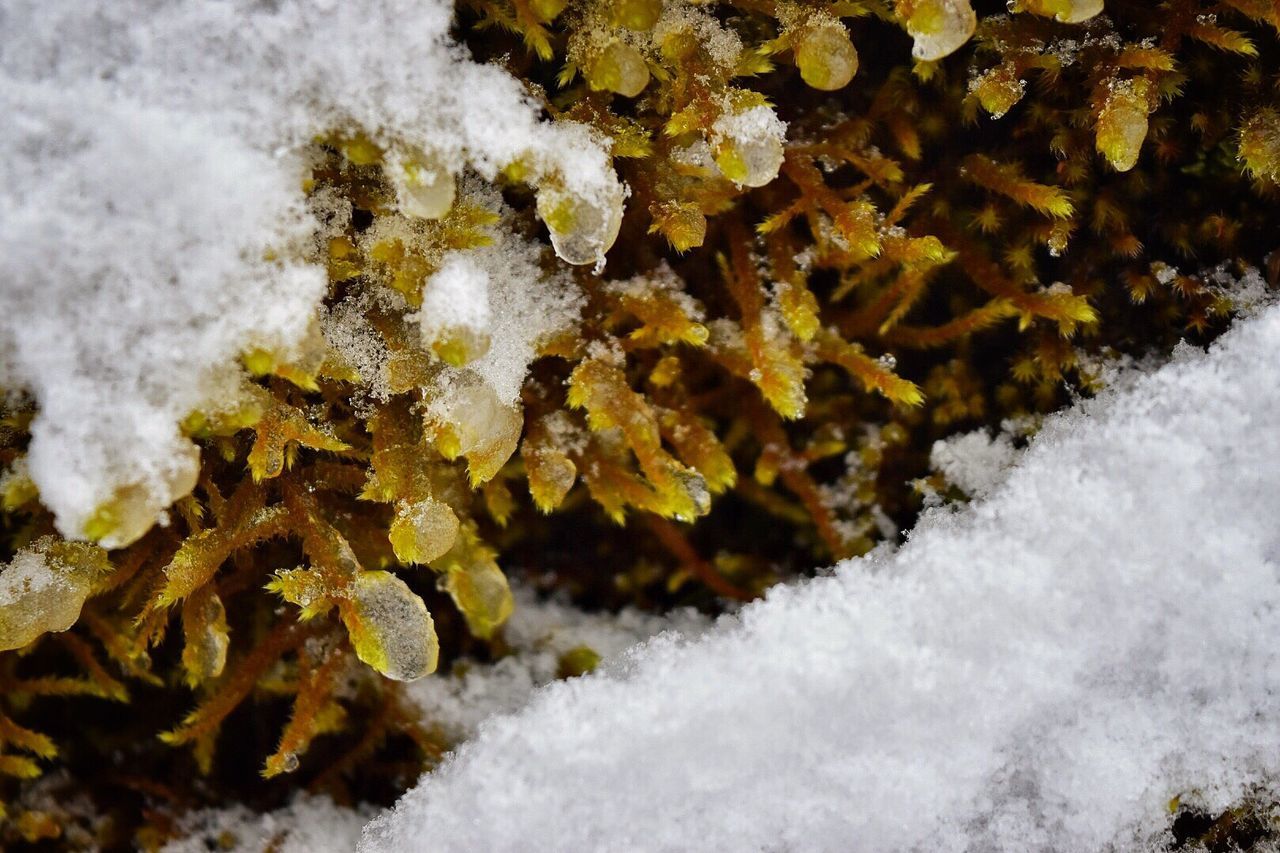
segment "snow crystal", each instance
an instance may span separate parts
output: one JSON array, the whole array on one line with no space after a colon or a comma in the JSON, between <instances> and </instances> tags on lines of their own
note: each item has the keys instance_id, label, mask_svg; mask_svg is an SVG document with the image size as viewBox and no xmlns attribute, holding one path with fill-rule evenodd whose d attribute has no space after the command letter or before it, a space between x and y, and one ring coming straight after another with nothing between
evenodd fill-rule
<instances>
[{"instance_id":1,"label":"snow crystal","mask_svg":"<svg viewBox=\"0 0 1280 853\"><path fill-rule=\"evenodd\" d=\"M725 26L704 10L682 0L666 0L661 16L652 29L652 44L660 50L663 44L687 34L692 36L710 59L722 70L729 71L736 67L744 50L741 38L730 28Z\"/></svg>"},{"instance_id":2,"label":"snow crystal","mask_svg":"<svg viewBox=\"0 0 1280 853\"><path fill-rule=\"evenodd\" d=\"M1249 316L1261 310L1272 301L1272 292L1259 269L1252 267L1247 267L1239 271L1233 269L1231 265L1224 263L1204 273L1210 291L1226 302L1233 314Z\"/></svg>"},{"instance_id":3,"label":"snow crystal","mask_svg":"<svg viewBox=\"0 0 1280 853\"><path fill-rule=\"evenodd\" d=\"M489 298L490 277L467 252L456 252L444 259L439 268L424 284L420 324L425 339L429 340L444 331L459 327L476 334L485 334L491 317Z\"/></svg>"},{"instance_id":4,"label":"snow crystal","mask_svg":"<svg viewBox=\"0 0 1280 853\"><path fill-rule=\"evenodd\" d=\"M1280 527L1280 358L1280 309L1270 308L1226 334L1208 355L1185 353L1152 375L1048 420L1004 485L982 502L928 512L902 549L843 563L832 576L775 591L690 645L659 639L635 652L623 668L546 687L521 713L486 721L477 737L364 832L363 851L413 850L426 837L437 850L728 850L846 850L954 850L1136 849L1167 842L1168 802L1175 796L1215 812L1280 773Z\"/></svg>"},{"instance_id":5,"label":"snow crystal","mask_svg":"<svg viewBox=\"0 0 1280 853\"><path fill-rule=\"evenodd\" d=\"M372 808L351 809L337 805L325 797L302 794L286 807L266 814L258 814L242 806L225 809L202 810L186 816L177 823L182 837L162 847L163 853L206 853L211 850L239 853L336 853L353 850L359 838L361 827L373 813Z\"/></svg>"},{"instance_id":6,"label":"snow crystal","mask_svg":"<svg viewBox=\"0 0 1280 853\"><path fill-rule=\"evenodd\" d=\"M496 227L487 230L491 243L449 256L439 272L426 282L420 319L424 336L430 336L436 328L451 325L468 326L486 332L490 343L484 354L460 368L445 367L445 386L469 373L484 381L502 405L515 404L539 343L573 325L585 300L566 271L545 272L541 264L542 246L516 234L502 222ZM510 212L499 206L498 212Z\"/></svg>"},{"instance_id":7,"label":"snow crystal","mask_svg":"<svg viewBox=\"0 0 1280 853\"><path fill-rule=\"evenodd\" d=\"M951 483L973 498L982 498L987 496L1003 483L1019 454L1008 434L1000 433L993 438L984 429L936 441L931 450L930 465Z\"/></svg>"},{"instance_id":8,"label":"snow crystal","mask_svg":"<svg viewBox=\"0 0 1280 853\"><path fill-rule=\"evenodd\" d=\"M413 162L417 203L435 202L437 173L471 167L487 179L518 159L534 181L576 204L575 251L589 262L600 257L624 196L602 142L581 124L544 122L521 84L497 67L473 63L448 36L453 6L443 0L180 2L152 0L10 0L1 11L0 84L0 252L7 264L0 296L0 386L30 391L39 405L30 451L30 473L64 534L78 537L109 520L103 542L114 547L140 536L164 507L193 487L197 463L195 449L176 426L190 411L222 402L210 397L211 373L249 348L264 348L287 356L311 324L326 287L323 268L297 261L315 226L302 197L303 150L319 133L362 128L398 162ZM597 220L604 232L577 233ZM93 518L107 504L117 517Z\"/></svg>"}]
</instances>

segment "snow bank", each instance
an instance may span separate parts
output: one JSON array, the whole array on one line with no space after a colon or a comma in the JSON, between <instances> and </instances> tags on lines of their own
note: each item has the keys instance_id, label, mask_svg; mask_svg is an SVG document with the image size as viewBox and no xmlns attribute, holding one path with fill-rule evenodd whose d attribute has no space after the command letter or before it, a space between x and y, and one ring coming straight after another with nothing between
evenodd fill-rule
<instances>
[{"instance_id":1,"label":"snow bank","mask_svg":"<svg viewBox=\"0 0 1280 853\"><path fill-rule=\"evenodd\" d=\"M328 0L181 0L8 0L0 9L0 110L0 254L6 260L0 295L0 388L29 390L39 405L29 457L30 474L65 535L77 537L100 527L107 546L123 545L146 530L165 506L191 488L196 474L197 452L176 426L193 409L215 404L231 383L216 374L245 349L259 347L285 354L302 338L326 289L324 271L299 260L314 228L303 209L301 152L319 133L363 128L403 167L406 197L422 205L451 199L453 176L466 165L488 179L518 158L549 204L574 204L583 233L551 234L558 247L571 244L575 262L596 261L615 232L623 194L602 144L582 125L545 123L519 83L497 67L476 64L447 36L453 5L445 0L380 0L355 4ZM109 503L116 518L93 517Z\"/></svg>"},{"instance_id":2,"label":"snow bank","mask_svg":"<svg viewBox=\"0 0 1280 853\"><path fill-rule=\"evenodd\" d=\"M1157 373L1049 421L1008 479L992 496L961 511L933 510L901 550L845 563L830 577L782 589L690 645L660 639L636 651L622 669L549 686L521 713L489 720L472 742L364 831L364 851L415 850L424 838L437 850L1009 850L1130 848L1156 842L1168 822L1167 802L1176 795L1215 810L1280 773L1280 404L1280 309L1273 308L1233 330L1207 355L1188 349Z\"/></svg>"}]
</instances>

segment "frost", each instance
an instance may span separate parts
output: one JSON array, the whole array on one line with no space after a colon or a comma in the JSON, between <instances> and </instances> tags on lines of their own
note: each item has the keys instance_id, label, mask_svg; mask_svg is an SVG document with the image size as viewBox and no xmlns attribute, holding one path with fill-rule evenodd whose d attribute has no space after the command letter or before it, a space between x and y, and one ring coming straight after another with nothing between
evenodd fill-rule
<instances>
[{"instance_id":1,"label":"frost","mask_svg":"<svg viewBox=\"0 0 1280 853\"><path fill-rule=\"evenodd\" d=\"M426 837L439 850L681 850L695 837L704 850L848 850L953 850L1151 849L1167 843L1168 802L1177 795L1215 813L1280 773L1280 579L1280 433L1270 427L1280 414L1280 307L1239 323L1207 354L1189 349L1162 369L1047 421L1005 483L982 502L926 514L902 549L841 564L832 576L781 589L691 644L658 639L630 655L625 666L544 688L522 712L485 722L476 738L364 832L363 851L412 850Z\"/></svg>"},{"instance_id":2,"label":"frost","mask_svg":"<svg viewBox=\"0 0 1280 853\"><path fill-rule=\"evenodd\" d=\"M730 71L735 68L745 48L741 38L730 28L725 26L710 14L693 3L676 0L665 0L662 15L653 27L652 38L654 45L658 46L683 36L692 37L711 60L723 71Z\"/></svg>"},{"instance_id":3,"label":"frost","mask_svg":"<svg viewBox=\"0 0 1280 853\"><path fill-rule=\"evenodd\" d=\"M1249 317L1259 312L1274 300L1274 296L1260 270L1254 267L1247 267L1236 276L1230 265L1224 263L1203 274L1211 291L1220 299L1224 300L1234 314Z\"/></svg>"},{"instance_id":4,"label":"frost","mask_svg":"<svg viewBox=\"0 0 1280 853\"><path fill-rule=\"evenodd\" d=\"M930 463L932 468L942 474L946 480L974 498L983 498L991 494L1003 483L1019 454L1009 435L1002 433L993 438L985 431L979 430L935 442L931 450Z\"/></svg>"},{"instance_id":5,"label":"frost","mask_svg":"<svg viewBox=\"0 0 1280 853\"><path fill-rule=\"evenodd\" d=\"M380 0L370 3L235 0L217 3L12 1L0 13L3 31L22 35L0 45L0 253L7 261L0 296L0 386L30 391L38 403L29 460L31 476L63 533L121 547L145 532L162 509L193 487L196 451L176 425L194 410L227 403L212 390L215 373L248 349L289 357L312 325L326 286L323 268L297 260L316 226L302 198L303 151L319 134L360 128L389 154L402 208L411 215L438 215L452 196L453 176L468 166L488 180L517 160L533 184L550 185L575 212L569 231L551 227L554 245L576 263L598 262L616 234L624 195L602 141L581 124L544 122L520 83L495 66L476 64L447 36L453 7L442 0Z\"/></svg>"}]
</instances>

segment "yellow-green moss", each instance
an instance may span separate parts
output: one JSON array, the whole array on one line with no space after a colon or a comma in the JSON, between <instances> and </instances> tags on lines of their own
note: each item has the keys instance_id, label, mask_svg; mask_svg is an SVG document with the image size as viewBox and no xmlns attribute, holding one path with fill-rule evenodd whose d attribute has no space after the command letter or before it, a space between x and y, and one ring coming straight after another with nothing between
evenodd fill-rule
<instances>
[{"instance_id":1,"label":"yellow-green moss","mask_svg":"<svg viewBox=\"0 0 1280 853\"><path fill-rule=\"evenodd\" d=\"M1278 19L1268 3L1175 1L1025 2L1012 14L972 18L967 1L810 3L743 0L705 5L467 0L458 21L477 56L498 58L543 94L550 115L586 122L611 138L617 167L633 193L605 277L573 269L586 304L576 328L545 343L517 409L504 409L484 427L423 417L442 364L461 366L489 345L455 330L424 344L412 317L445 253L484 245L494 212L452 186L419 202L449 212L428 222L396 189L419 173L389 174L382 151L355 127L316 142L307 192L351 204L350 221L318 224L312 259L329 269L331 305L360 292L397 295L367 301L364 320L387 355L386 386L375 393L323 340L293 362L258 349L242 356L252 382L234 413L194 413L183 426L204 448L197 488L133 546L113 553L74 627L0 656L0 800L20 804L0 843L58 832L58 818L23 804L24 781L65 760L72 779L122 741L175 805L203 796L267 803L299 784L343 794L364 759L393 742L401 785L444 745L402 707L395 679L420 676L461 655L497 656L511 601L505 573L525 569L590 606L697 604L752 598L776 580L868 549L912 520L931 442L951 431L1051 410L1092 381L1082 353L1151 351L1220 329L1232 299L1201 271L1223 264L1265 266L1276 239ZM4 541L9 555L54 532L24 471L26 409L0 423ZM162 839L165 828L133 798L91 790L125 840ZM517 226L536 234L535 201L515 163L500 180ZM772 109L789 123L785 141L740 133L741 116ZM539 212L554 231L572 232L578 212L548 187ZM71 726L69 707L133 698L130 712ZM591 670L595 653L576 649L560 663L564 676ZM270 744L241 709L270 708ZM85 534L97 539L114 523L108 506Z\"/></svg>"}]
</instances>

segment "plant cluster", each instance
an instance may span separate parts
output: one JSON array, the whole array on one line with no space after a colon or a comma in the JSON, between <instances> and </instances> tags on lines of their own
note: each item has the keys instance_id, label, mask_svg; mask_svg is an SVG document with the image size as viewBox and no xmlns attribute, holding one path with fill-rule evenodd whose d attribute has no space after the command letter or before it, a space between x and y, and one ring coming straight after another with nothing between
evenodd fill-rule
<instances>
[{"instance_id":1,"label":"plant cluster","mask_svg":"<svg viewBox=\"0 0 1280 853\"><path fill-rule=\"evenodd\" d=\"M995 11L965 0L877 2L464 0L457 24L475 54L507 65L557 119L583 122L605 137L630 195L621 221L606 222L551 186L529 191L516 162L495 189L473 177L441 181L429 159L394 155L371 128L338 128L314 144L304 184L318 223L310 257L328 267L331 292L303 359L250 351L225 410L193 413L183 427L203 448L196 487L135 544L113 551L60 538L23 469L29 406L14 401L0 430L5 568L0 584L0 761L9 842L75 831L94 841L163 839L166 809L95 825L52 803L113 749L148 772L108 774L130 794L93 792L101 814L159 800L171 811L234 792L260 805L279 801L298 781L347 799L391 796L448 745L406 708L398 685L463 657L500 658L512 573L596 607L751 600L776 579L867 551L911 522L932 441L954 431L1047 412L1094 382L1098 354L1159 351L1185 335L1205 340L1244 297L1230 284L1267 265L1280 173L1280 10L1267 0L1020 0ZM533 361L526 379L508 399L494 364ZM605 269L589 269L596 251L576 236L617 232ZM500 332L502 311L534 329L521 353ZM467 309L474 288L489 287L490 303ZM62 761L70 774L36 778ZM138 711L89 711L105 702Z\"/></svg>"}]
</instances>

